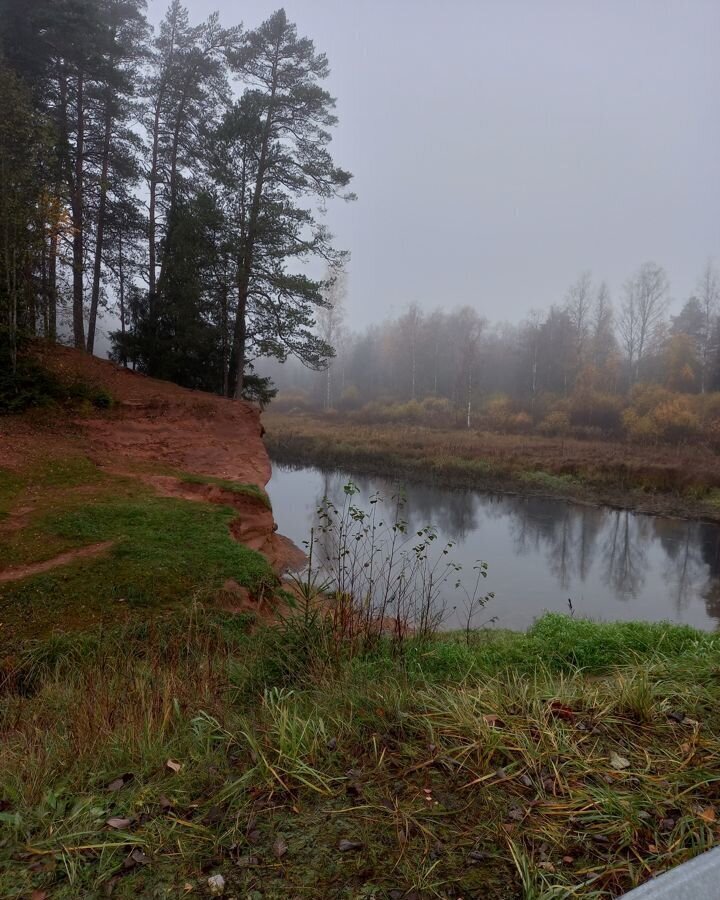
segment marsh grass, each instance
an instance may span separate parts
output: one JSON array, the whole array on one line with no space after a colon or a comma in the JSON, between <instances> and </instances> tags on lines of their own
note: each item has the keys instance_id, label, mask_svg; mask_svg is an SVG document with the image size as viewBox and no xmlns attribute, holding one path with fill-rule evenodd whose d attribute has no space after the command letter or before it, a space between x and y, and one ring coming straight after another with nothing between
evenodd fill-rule
<instances>
[{"instance_id":1,"label":"marsh grass","mask_svg":"<svg viewBox=\"0 0 720 900\"><path fill-rule=\"evenodd\" d=\"M720 649L718 637L671 626L605 626L547 615L528 634L490 633L469 644L463 636L447 635L407 642L400 653L385 639L363 653L328 652L329 626L323 616L306 623L300 613L276 628L253 628L250 621L195 606L172 619L98 630L23 644L4 670L0 711L0 896L21 898L43 889L53 898L179 896L188 888L202 897L209 873L222 872L234 896L391 897L397 890L423 897L611 897L717 842L720 799ZM575 640L582 649L583 668L558 649ZM361 845L347 853L338 849L342 839ZM115 828L105 824L113 817L128 821Z\"/></svg>"},{"instance_id":2,"label":"marsh grass","mask_svg":"<svg viewBox=\"0 0 720 900\"><path fill-rule=\"evenodd\" d=\"M643 446L616 440L584 440L534 435L504 434L486 431L379 423L368 426L344 416L298 415L275 413L271 409L263 418L268 431L265 439L273 459L279 462L349 468L357 472L440 482L453 486L528 492L558 497L586 499L650 511L717 518L720 481L716 452L703 445Z\"/></svg>"}]
</instances>

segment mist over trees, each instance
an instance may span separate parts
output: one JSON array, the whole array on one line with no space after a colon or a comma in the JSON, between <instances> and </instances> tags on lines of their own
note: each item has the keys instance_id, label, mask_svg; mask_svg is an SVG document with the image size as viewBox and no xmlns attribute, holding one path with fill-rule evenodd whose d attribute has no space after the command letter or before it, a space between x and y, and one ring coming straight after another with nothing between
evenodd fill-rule
<instances>
[{"instance_id":1,"label":"mist over trees","mask_svg":"<svg viewBox=\"0 0 720 900\"><path fill-rule=\"evenodd\" d=\"M194 24L179 0L172 0L156 33L147 25L143 0L4 0L0 36L0 231L0 328L14 367L18 340L24 336L63 337L91 353L96 349L98 319L110 308L120 324L112 339L116 359L148 374L228 395L268 398L272 386L253 373L257 358L295 356L318 369L332 356L332 345L317 334L316 315L345 256L316 215L317 203L335 197L349 198L350 174L335 164L329 149L335 118L334 100L322 85L329 73L328 61L280 10L254 29L223 24L216 13ZM328 269L327 279L307 276L299 264L317 258ZM65 320L70 333L59 335Z\"/></svg>"},{"instance_id":2,"label":"mist over trees","mask_svg":"<svg viewBox=\"0 0 720 900\"><path fill-rule=\"evenodd\" d=\"M639 395L648 383L673 394L706 396L720 389L720 273L711 261L698 276L697 288L675 315L669 315L670 280L658 262L642 262L613 296L607 284L582 271L548 310L530 312L519 325L488 321L474 305L426 311L411 303L395 318L350 335L344 321L346 254L335 246L317 210L332 198L352 199L349 173L337 165L330 151L336 105L325 87L329 62L280 10L254 29L222 22L216 13L194 23L179 0L172 0L157 30L148 27L143 0L4 0L0 41L0 342L13 370L22 337L62 338L91 353L98 349L98 321L110 311L118 327L112 337L114 358L140 371L196 388L264 400L274 395L273 380L304 403L356 412L369 404L424 404L428 416L470 428L492 420L502 427L539 427L560 433L579 428L654 432L660 427L642 403L630 414L621 398ZM691 422L686 409L666 404L659 417Z\"/></svg>"},{"instance_id":3,"label":"mist over trees","mask_svg":"<svg viewBox=\"0 0 720 900\"><path fill-rule=\"evenodd\" d=\"M518 432L538 428L546 434L633 434L649 436L681 431L683 422L690 439L704 420L715 422L720 433L720 395L709 396L702 407L691 408L680 398L720 391L720 274L711 261L699 276L696 290L675 316L669 316L669 277L661 266L647 261L628 277L615 303L605 282L594 279L590 272L581 272L558 303L545 311L532 311L519 325L489 322L470 306L449 310L423 311L413 304L395 318L349 335L337 321L333 329L345 335L332 366L332 379L291 366L271 368L270 373L281 388L279 404L286 409L320 406L373 420L396 419L468 427L486 427Z\"/></svg>"}]
</instances>

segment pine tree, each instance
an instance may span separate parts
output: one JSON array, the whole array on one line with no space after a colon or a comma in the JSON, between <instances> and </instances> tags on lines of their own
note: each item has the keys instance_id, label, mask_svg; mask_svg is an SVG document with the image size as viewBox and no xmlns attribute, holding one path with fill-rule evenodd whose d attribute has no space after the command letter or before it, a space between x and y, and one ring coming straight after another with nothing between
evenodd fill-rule
<instances>
[{"instance_id":1,"label":"pine tree","mask_svg":"<svg viewBox=\"0 0 720 900\"><path fill-rule=\"evenodd\" d=\"M291 352L313 367L321 366L332 350L314 332L313 308L324 304L322 282L290 270L296 261L319 256L332 265L340 264L344 255L333 249L330 235L302 200L352 195L344 193L352 176L335 165L329 153L330 130L336 123L333 97L320 85L329 73L326 55L316 53L312 40L298 37L295 25L288 21L284 10L279 10L257 29L246 34L241 49L230 57L235 73L249 85L227 116L217 136L219 146L214 173L224 190L225 203L236 240L236 301L230 382L234 397L242 396L247 368L255 356L273 356L282 360Z\"/></svg>"}]
</instances>

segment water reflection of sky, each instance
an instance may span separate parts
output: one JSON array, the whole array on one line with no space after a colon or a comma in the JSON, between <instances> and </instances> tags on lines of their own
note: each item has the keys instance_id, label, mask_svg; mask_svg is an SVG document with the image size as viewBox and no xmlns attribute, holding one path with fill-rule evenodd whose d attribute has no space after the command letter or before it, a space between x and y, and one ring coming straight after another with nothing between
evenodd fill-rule
<instances>
[{"instance_id":1,"label":"water reflection of sky","mask_svg":"<svg viewBox=\"0 0 720 900\"><path fill-rule=\"evenodd\" d=\"M483 587L496 595L483 617L496 616L499 627L525 628L545 610L567 611L570 597L577 614L605 620L670 620L713 631L720 622L720 528L705 523L636 515L629 512L537 498L449 490L418 484L406 486L404 516L414 530L432 523L439 530L439 545L450 539L456 542L451 555L462 566L468 583L473 580L473 565L478 558L489 562L489 575ZM343 487L351 476L309 468L293 469L276 466L268 488L279 530L300 545L308 538L317 507L325 495L339 505L344 498ZM387 499L397 492L397 485L385 479L352 476L360 491L356 501L362 507L377 490ZM450 607L458 600L448 585L446 602ZM449 618L448 627L460 625L460 616Z\"/></svg>"}]
</instances>

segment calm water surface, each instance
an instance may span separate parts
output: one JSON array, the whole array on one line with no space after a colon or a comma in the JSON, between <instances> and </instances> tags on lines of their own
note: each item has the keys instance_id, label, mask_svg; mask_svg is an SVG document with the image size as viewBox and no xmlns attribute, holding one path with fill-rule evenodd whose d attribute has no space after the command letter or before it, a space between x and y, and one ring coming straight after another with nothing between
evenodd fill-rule
<instances>
[{"instance_id":1,"label":"calm water surface","mask_svg":"<svg viewBox=\"0 0 720 900\"><path fill-rule=\"evenodd\" d=\"M567 611L570 597L577 614L603 620L671 620L714 631L720 623L720 530L717 526L532 497L507 496L411 484L404 489L407 500L403 515L413 530L432 524L438 529L438 545L453 540L452 558L463 567L462 576L469 587L474 581L473 564L479 559L489 562L489 574L482 591L495 591L495 596L475 624L496 615L496 627L526 628L545 611ZM368 499L377 492L387 499L397 492L397 484L389 480L275 465L268 489L280 532L302 546L316 520L316 510L325 495L340 507L344 500L343 486L351 479L361 490L354 502L369 510ZM461 615L450 610L461 601L452 586L455 580L445 586L446 627L460 627Z\"/></svg>"}]
</instances>

